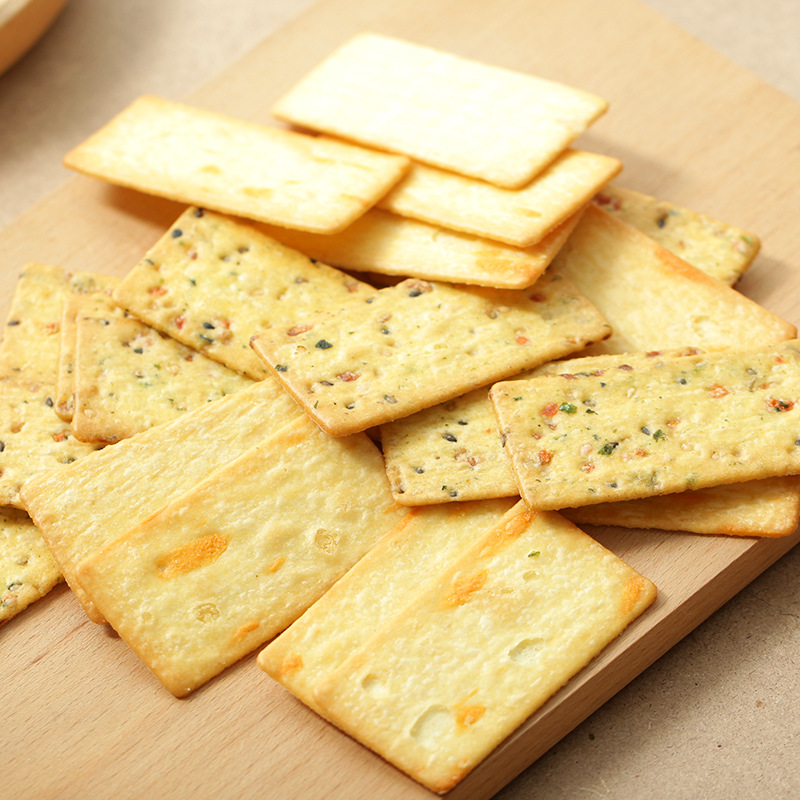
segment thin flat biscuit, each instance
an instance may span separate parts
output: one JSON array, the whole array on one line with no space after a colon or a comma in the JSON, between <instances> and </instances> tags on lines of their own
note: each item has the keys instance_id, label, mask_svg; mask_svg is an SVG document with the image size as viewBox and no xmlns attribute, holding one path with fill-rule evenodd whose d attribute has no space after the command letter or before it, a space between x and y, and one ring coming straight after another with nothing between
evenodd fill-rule
<instances>
[{"instance_id":1,"label":"thin flat biscuit","mask_svg":"<svg viewBox=\"0 0 800 800\"><path fill-rule=\"evenodd\" d=\"M349 654L366 642L373 632L398 612L449 563L493 526L516 501L506 500L489 500L448 506L439 505L410 509L392 532L375 545L355 566L284 632L262 650L258 658L259 666L306 704L318 711L313 696L313 685L342 663Z\"/></svg>"},{"instance_id":2,"label":"thin flat biscuit","mask_svg":"<svg viewBox=\"0 0 800 800\"><path fill-rule=\"evenodd\" d=\"M519 505L481 539L438 575L437 580L316 685L314 696L325 717L434 792L445 793L455 785L610 643L655 600L656 588L651 582L556 513L536 513Z\"/></svg>"},{"instance_id":3,"label":"thin flat biscuit","mask_svg":"<svg viewBox=\"0 0 800 800\"><path fill-rule=\"evenodd\" d=\"M408 166L408 159L324 138L316 137L234 118L152 96L141 96L109 122L64 157L65 166L119 185L188 204L202 206L256 220L323 233L340 231L370 207L403 176Z\"/></svg>"},{"instance_id":4,"label":"thin flat biscuit","mask_svg":"<svg viewBox=\"0 0 800 800\"><path fill-rule=\"evenodd\" d=\"M34 602L44 596L62 580L60 568L47 547L39 531L24 511L12 508L0 508L0 625L18 614Z\"/></svg>"},{"instance_id":5,"label":"thin flat biscuit","mask_svg":"<svg viewBox=\"0 0 800 800\"><path fill-rule=\"evenodd\" d=\"M268 371L249 347L250 338L263 329L295 319L313 315L329 307L336 307L374 288L337 270L319 263L263 234L251 226L210 211L189 207L125 277L114 293L115 302L152 327L215 360L254 379L264 378Z\"/></svg>"},{"instance_id":6,"label":"thin flat biscuit","mask_svg":"<svg viewBox=\"0 0 800 800\"><path fill-rule=\"evenodd\" d=\"M348 271L376 273L456 283L513 289L522 289L532 285L546 269L569 236L581 217L579 210L552 230L539 243L523 249L400 216L380 209L375 209L368 212L341 233L330 235L319 235L293 231L268 230L272 236L307 255Z\"/></svg>"},{"instance_id":7,"label":"thin flat biscuit","mask_svg":"<svg viewBox=\"0 0 800 800\"><path fill-rule=\"evenodd\" d=\"M82 559L103 548L202 480L214 469L230 461L302 413L275 381L266 378L243 390L105 448L59 471L50 472L26 483L21 492L22 501L60 564L66 580L93 621L104 621L80 586L75 573L76 566Z\"/></svg>"},{"instance_id":8,"label":"thin flat biscuit","mask_svg":"<svg viewBox=\"0 0 800 800\"><path fill-rule=\"evenodd\" d=\"M594 202L605 210L629 223L687 262L714 278L733 286L749 268L759 251L761 243L758 236L739 227L685 207L616 185L609 185L596 195Z\"/></svg>"},{"instance_id":9,"label":"thin flat biscuit","mask_svg":"<svg viewBox=\"0 0 800 800\"><path fill-rule=\"evenodd\" d=\"M740 347L743 331L747 331L747 339L754 344L769 344L793 338L797 335L796 327L730 287L712 278L679 258L633 226L590 203L567 243L554 259L553 267L571 279L608 320L615 333L601 345L600 351L618 353L697 346L711 349Z\"/></svg>"},{"instance_id":10,"label":"thin flat biscuit","mask_svg":"<svg viewBox=\"0 0 800 800\"><path fill-rule=\"evenodd\" d=\"M90 317L77 320L77 340L74 380L75 404L71 426L77 439L89 442L114 443L248 386L253 381L133 318L109 317Z\"/></svg>"},{"instance_id":11,"label":"thin flat biscuit","mask_svg":"<svg viewBox=\"0 0 800 800\"><path fill-rule=\"evenodd\" d=\"M590 374L541 377L495 384L489 392L522 498L533 508L553 509L624 500L800 473L800 443L795 400L800 392L800 342L795 340L759 349L720 352L658 361L649 365L601 370Z\"/></svg>"},{"instance_id":12,"label":"thin flat biscuit","mask_svg":"<svg viewBox=\"0 0 800 800\"><path fill-rule=\"evenodd\" d=\"M577 350L610 334L604 319L560 276L544 275L531 289L519 291L457 286L409 279L336 311L260 334L251 341L254 350L303 408L328 433L339 437L402 417L549 360Z\"/></svg>"},{"instance_id":13,"label":"thin flat biscuit","mask_svg":"<svg viewBox=\"0 0 800 800\"><path fill-rule=\"evenodd\" d=\"M78 565L78 579L103 615L175 696L186 695L287 627L407 514L394 503L385 480L380 452L365 434L340 440L325 435L307 418L301 418L221 468L105 550Z\"/></svg>"},{"instance_id":14,"label":"thin flat biscuit","mask_svg":"<svg viewBox=\"0 0 800 800\"><path fill-rule=\"evenodd\" d=\"M555 228L577 212L622 169L622 162L612 157L569 148L560 155L528 184L517 190L509 190L453 173L414 163L409 172L377 205L385 210L442 227L524 248L538 243Z\"/></svg>"},{"instance_id":15,"label":"thin flat biscuit","mask_svg":"<svg viewBox=\"0 0 800 800\"><path fill-rule=\"evenodd\" d=\"M273 114L282 120L386 150L405 154L418 161L512 189L526 184L608 108L607 101L593 94L537 77L507 70L383 35L364 33L351 38L309 73L273 106Z\"/></svg>"}]
</instances>

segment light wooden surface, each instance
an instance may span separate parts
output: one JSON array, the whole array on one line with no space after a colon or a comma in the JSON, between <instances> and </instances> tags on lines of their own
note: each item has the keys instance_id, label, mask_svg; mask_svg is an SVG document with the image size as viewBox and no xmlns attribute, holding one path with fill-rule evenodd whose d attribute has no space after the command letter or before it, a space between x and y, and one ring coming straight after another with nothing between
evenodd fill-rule
<instances>
[{"instance_id":1,"label":"light wooden surface","mask_svg":"<svg viewBox=\"0 0 800 800\"><path fill-rule=\"evenodd\" d=\"M707 211L760 234L764 251L740 289L797 324L800 287L793 218L800 202L800 152L796 144L800 106L633 0L591 0L399 1L322 0L209 83L169 85L154 90L251 119L269 121L269 104L281 91L346 36L364 29L381 31L574 84L609 97L612 109L581 144L621 157L626 166L620 183ZM656 606L456 789L451 797L557 798L586 796L688 798L787 796L800 782L796 753L798 680L792 668L800 653L797 548L751 583L798 539L758 541L600 529L597 537L654 580L662 591ZM5 721L0 738L0 769L4 793L41 797L425 797L429 794L293 701L246 659L186 701L174 701L114 634L89 622L63 586L0 630L4 673L0 694ZM5 307L18 268L31 259L122 274L178 213L179 207L77 177L66 179L46 169L39 174L52 193L18 218L19 193L0 197L9 226L0 233L0 287ZM79 110L62 108L66 140L72 144L105 120L82 120ZM0 192L25 185L0 137ZM0 81L0 112L8 96L23 91L15 81L36 50ZM260 5L269 30L293 16L286 3ZM120 29L116 40L97 45L133 54L137 41ZM130 82L117 105L153 87ZM77 1L64 10L65 25L86 9ZM696 626L741 589L745 590L692 634ZM501 792L503 786L553 745L557 745ZM253 26L231 10L242 30L253 36ZM663 657L626 689L619 691L663 653ZM143 18L140 25L155 29L159 20ZM29 114L42 113L31 99Z\"/></svg>"}]
</instances>

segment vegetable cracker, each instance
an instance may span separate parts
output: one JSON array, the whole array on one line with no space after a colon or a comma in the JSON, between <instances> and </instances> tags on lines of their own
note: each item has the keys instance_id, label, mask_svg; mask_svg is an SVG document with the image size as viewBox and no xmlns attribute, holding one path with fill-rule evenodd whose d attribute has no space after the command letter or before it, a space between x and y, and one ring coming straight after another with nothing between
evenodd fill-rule
<instances>
[{"instance_id":1,"label":"vegetable cracker","mask_svg":"<svg viewBox=\"0 0 800 800\"><path fill-rule=\"evenodd\" d=\"M334 232L343 229L379 199L406 172L408 159L325 138L315 137L234 118L152 96L142 96L64 157L65 166L110 182L188 204L204 206L243 217L318 232Z\"/></svg>"},{"instance_id":2,"label":"vegetable cracker","mask_svg":"<svg viewBox=\"0 0 800 800\"><path fill-rule=\"evenodd\" d=\"M77 337L75 378L75 404L72 426L75 436L82 441L113 443L251 385L251 380L135 319L107 317L79 319L77 323Z\"/></svg>"},{"instance_id":3,"label":"vegetable cracker","mask_svg":"<svg viewBox=\"0 0 800 800\"><path fill-rule=\"evenodd\" d=\"M365 434L341 440L329 437L308 419L302 417L223 467L103 551L78 565L78 579L103 615L173 694L184 696L284 629L316 600L408 512L394 504L383 472L380 452ZM320 477L324 475L324 490L320 490Z\"/></svg>"},{"instance_id":4,"label":"vegetable cracker","mask_svg":"<svg viewBox=\"0 0 800 800\"><path fill-rule=\"evenodd\" d=\"M105 448L61 470L49 472L27 482L21 493L24 504L60 564L66 580L90 617L97 622L104 621L79 584L74 570L81 560L109 544L202 480L214 469L230 461L302 413L275 381L266 378L245 389Z\"/></svg>"},{"instance_id":5,"label":"vegetable cracker","mask_svg":"<svg viewBox=\"0 0 800 800\"><path fill-rule=\"evenodd\" d=\"M317 263L247 225L217 213L189 207L122 281L114 293L115 302L152 327L255 380L264 377L268 371L249 347L250 338L263 329L295 319L313 315L329 307L337 307L373 288L333 268Z\"/></svg>"},{"instance_id":6,"label":"vegetable cracker","mask_svg":"<svg viewBox=\"0 0 800 800\"><path fill-rule=\"evenodd\" d=\"M403 153L421 162L514 189L526 184L608 108L607 101L593 94L547 80L485 64L388 36L365 33L353 37L317 66L275 104L272 112L282 120L393 152Z\"/></svg>"},{"instance_id":7,"label":"vegetable cracker","mask_svg":"<svg viewBox=\"0 0 800 800\"><path fill-rule=\"evenodd\" d=\"M612 157L569 148L561 154L528 184L517 190L508 190L480 181L420 164L413 164L407 176L377 203L379 207L400 215L519 247L529 247L539 242L552 230L577 212L622 169L622 162Z\"/></svg>"},{"instance_id":8,"label":"vegetable cracker","mask_svg":"<svg viewBox=\"0 0 800 800\"><path fill-rule=\"evenodd\" d=\"M620 634L656 599L656 586L558 514L529 511L519 504L483 537L436 575L437 579L316 685L313 696L325 717L431 790L442 794L452 788L485 757Z\"/></svg>"},{"instance_id":9,"label":"vegetable cracker","mask_svg":"<svg viewBox=\"0 0 800 800\"><path fill-rule=\"evenodd\" d=\"M351 303L339 310L266 331L253 338L252 347L301 406L327 432L335 436L356 432L418 411L543 362L579 350L588 343L602 339L611 333L604 319L560 276L545 275L527 291L502 290L411 280L377 291L362 301Z\"/></svg>"},{"instance_id":10,"label":"vegetable cracker","mask_svg":"<svg viewBox=\"0 0 800 800\"><path fill-rule=\"evenodd\" d=\"M796 400L800 392L800 342L794 340L759 349L737 350L660 360L655 363L603 370L588 374L540 377L495 384L489 392L522 497L533 508L552 509L587 505L612 500L623 500L800 473L800 444Z\"/></svg>"}]
</instances>

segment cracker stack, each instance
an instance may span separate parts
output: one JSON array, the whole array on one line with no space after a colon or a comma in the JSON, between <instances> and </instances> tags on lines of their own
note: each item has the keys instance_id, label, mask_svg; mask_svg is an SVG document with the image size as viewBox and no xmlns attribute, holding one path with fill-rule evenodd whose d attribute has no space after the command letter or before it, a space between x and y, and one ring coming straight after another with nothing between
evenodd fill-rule
<instances>
[{"instance_id":1,"label":"cracker stack","mask_svg":"<svg viewBox=\"0 0 800 800\"><path fill-rule=\"evenodd\" d=\"M758 253L758 237L703 214L610 184L623 168L618 158L579 149L577 138L608 109L606 101L591 93L384 36L363 34L347 42L280 99L273 115L302 131L255 124L153 97L141 98L64 158L68 166L98 178L187 204L187 208L121 280L32 265L24 272L2 345L1 399L12 421L0 449L3 503L21 508L0 515L3 567L10 581L0 609L7 619L64 577L92 621L110 623L174 696L185 696L261 645L258 665L317 712L435 792L447 792L641 614L657 595L654 584L575 526L575 521L750 536L787 535L800 517L799 345L795 328L732 288ZM742 329L754 347L741 350Z\"/></svg>"}]
</instances>

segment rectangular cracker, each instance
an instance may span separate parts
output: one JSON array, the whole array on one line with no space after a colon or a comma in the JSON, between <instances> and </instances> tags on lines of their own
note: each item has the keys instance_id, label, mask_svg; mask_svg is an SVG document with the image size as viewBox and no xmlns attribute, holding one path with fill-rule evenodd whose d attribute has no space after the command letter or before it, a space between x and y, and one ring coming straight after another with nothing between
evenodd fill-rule
<instances>
[{"instance_id":1,"label":"rectangular cracker","mask_svg":"<svg viewBox=\"0 0 800 800\"><path fill-rule=\"evenodd\" d=\"M800 391L800 342L795 340L768 347L659 360L648 365L597 371L589 374L542 377L498 383L489 392L522 497L532 508L553 509L658 495L705 487L800 473L800 442L795 401Z\"/></svg>"},{"instance_id":2,"label":"rectangular cracker","mask_svg":"<svg viewBox=\"0 0 800 800\"><path fill-rule=\"evenodd\" d=\"M372 293L372 287L328 266L321 264L265 235L252 226L204 209L188 208L125 277L114 293L115 302L152 327L255 380L267 375L266 368L249 347L251 336L270 326L313 315L328 307L337 307L367 291Z\"/></svg>"},{"instance_id":3,"label":"rectangular cracker","mask_svg":"<svg viewBox=\"0 0 800 800\"><path fill-rule=\"evenodd\" d=\"M442 227L524 248L538 243L551 231L577 212L623 168L619 160L609 156L568 148L528 184L518 190L510 190L414 162L407 175L377 203L378 207L395 213Z\"/></svg>"},{"instance_id":4,"label":"rectangular cracker","mask_svg":"<svg viewBox=\"0 0 800 800\"><path fill-rule=\"evenodd\" d=\"M272 107L273 114L282 120L393 152L404 153L417 161L515 189L527 183L608 108L607 101L593 94L541 78L485 64L381 34L364 33L349 39L295 85Z\"/></svg>"},{"instance_id":5,"label":"rectangular cracker","mask_svg":"<svg viewBox=\"0 0 800 800\"><path fill-rule=\"evenodd\" d=\"M434 792L447 792L610 643L655 600L656 588L652 583L556 513L536 513L519 505L473 546L437 575L437 580L316 685L314 695L325 717Z\"/></svg>"},{"instance_id":6,"label":"rectangular cracker","mask_svg":"<svg viewBox=\"0 0 800 800\"><path fill-rule=\"evenodd\" d=\"M54 411L54 386L36 381L29 382L7 378L0 381L0 504L21 508L20 488L26 481L53 470L57 472L98 449L98 445L81 442L75 438L69 424L60 419Z\"/></svg>"},{"instance_id":7,"label":"rectangular cracker","mask_svg":"<svg viewBox=\"0 0 800 800\"><path fill-rule=\"evenodd\" d=\"M119 280L108 278L112 283L107 290L85 294L71 293L63 300L60 326L58 368L55 393L55 411L63 421L71 422L74 409L74 385L75 355L78 317L106 317L123 316L124 312L112 302L111 293Z\"/></svg>"},{"instance_id":8,"label":"rectangular cracker","mask_svg":"<svg viewBox=\"0 0 800 800\"><path fill-rule=\"evenodd\" d=\"M111 317L89 317L77 320L77 341L74 379L75 401L72 429L77 439L90 442L113 443L251 385L253 381L133 318Z\"/></svg>"},{"instance_id":9,"label":"rectangular cracker","mask_svg":"<svg viewBox=\"0 0 800 800\"><path fill-rule=\"evenodd\" d=\"M286 244L312 257L348 271L362 271L455 283L514 289L521 289L532 285L547 268L578 222L581 212L577 211L551 231L538 243L523 249L408 218L375 208L368 212L341 233L328 235L270 229L270 234Z\"/></svg>"},{"instance_id":10,"label":"rectangular cracker","mask_svg":"<svg viewBox=\"0 0 800 800\"><path fill-rule=\"evenodd\" d=\"M174 695L184 696L287 627L407 514L394 503L385 480L380 452L365 434L338 440L325 435L308 418L300 418L220 469L100 553L78 565L78 579L101 613Z\"/></svg>"},{"instance_id":11,"label":"rectangular cracker","mask_svg":"<svg viewBox=\"0 0 800 800\"><path fill-rule=\"evenodd\" d=\"M6 507L0 509L0 626L46 594L63 579L58 565L45 543L40 533L27 514L22 510Z\"/></svg>"},{"instance_id":12,"label":"rectangular cracker","mask_svg":"<svg viewBox=\"0 0 800 800\"><path fill-rule=\"evenodd\" d=\"M544 275L531 289L520 291L457 286L410 279L343 308L291 326L276 327L254 337L252 347L301 406L329 434L339 436L363 430L418 411L543 362L577 350L610 334L604 319L560 276Z\"/></svg>"},{"instance_id":13,"label":"rectangular cracker","mask_svg":"<svg viewBox=\"0 0 800 800\"><path fill-rule=\"evenodd\" d=\"M270 223L324 233L343 229L373 204L402 177L408 167L408 159L325 138L321 138L238 119L153 96L142 96L64 157L66 167L121 185L154 195Z\"/></svg>"},{"instance_id":14,"label":"rectangular cracker","mask_svg":"<svg viewBox=\"0 0 800 800\"><path fill-rule=\"evenodd\" d=\"M104 621L76 580L75 568L81 560L109 544L207 476L212 470L230 461L302 413L275 381L266 378L245 389L103 449L59 471L50 472L27 482L21 492L22 501L61 566L64 576L91 619L97 622Z\"/></svg>"},{"instance_id":15,"label":"rectangular cracker","mask_svg":"<svg viewBox=\"0 0 800 800\"><path fill-rule=\"evenodd\" d=\"M554 259L553 267L571 279L609 321L615 333L602 345L602 352L631 352L694 346L712 349L741 346L743 330L751 343L770 344L797 336L796 327L728 286L710 277L682 260L631 225L590 203L567 243Z\"/></svg>"},{"instance_id":16,"label":"rectangular cracker","mask_svg":"<svg viewBox=\"0 0 800 800\"><path fill-rule=\"evenodd\" d=\"M598 206L632 225L684 260L712 277L733 286L749 268L759 251L761 243L758 236L737 226L722 221L703 213L614 184L605 187L594 199Z\"/></svg>"},{"instance_id":17,"label":"rectangular cracker","mask_svg":"<svg viewBox=\"0 0 800 800\"><path fill-rule=\"evenodd\" d=\"M259 666L307 705L319 712L312 693L314 685L342 663L349 654L366 642L371 634L397 613L448 564L493 526L517 500L488 500L454 505L439 505L410 509L392 532L375 545L353 568L318 600L295 622L262 650L258 658Z\"/></svg>"}]
</instances>

